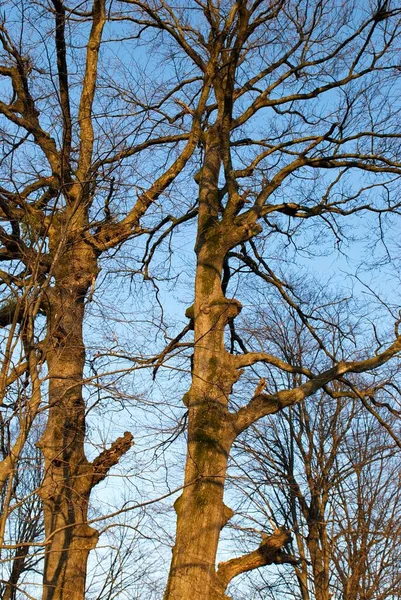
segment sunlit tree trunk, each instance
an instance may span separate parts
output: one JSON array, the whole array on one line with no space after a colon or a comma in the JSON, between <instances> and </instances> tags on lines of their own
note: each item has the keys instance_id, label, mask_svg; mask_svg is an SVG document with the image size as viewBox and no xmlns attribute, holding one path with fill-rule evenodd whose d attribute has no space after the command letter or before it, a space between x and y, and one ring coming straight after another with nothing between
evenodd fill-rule
<instances>
[{"instance_id":1,"label":"sunlit tree trunk","mask_svg":"<svg viewBox=\"0 0 401 600\"><path fill-rule=\"evenodd\" d=\"M39 444L44 457L44 477L40 492L43 504L46 541L43 592L43 600L83 600L85 596L85 586L88 554L97 544L98 532L88 524L88 507L91 491L96 484L106 477L108 471L132 445L132 435L127 432L91 462L87 460L84 449L86 406L83 394L85 359L85 349L83 337L83 324L85 309L85 297L97 274L97 254L82 234L86 217L84 207L85 203L81 203L79 210L75 208L67 220L70 224L67 230L55 229L50 239L51 250L54 258L54 285L49 288L44 306L47 317L47 333L44 345L49 376L49 407L46 428Z\"/></svg>"},{"instance_id":2,"label":"sunlit tree trunk","mask_svg":"<svg viewBox=\"0 0 401 600\"><path fill-rule=\"evenodd\" d=\"M224 349L224 328L229 319L238 314L240 307L238 302L225 298L221 285L223 262L227 250L223 229L217 224L217 183L220 165L220 160L217 141L210 135L200 186L199 232L196 249L197 265L195 303L187 312L188 316L194 318L195 349L193 363L192 386L183 399L189 410L188 445L184 490L175 505L177 516L177 534L169 580L165 595L166 600L180 600L186 598L225 598L217 580L215 564L220 531L232 514L231 510L223 504L223 496L229 451L235 436L232 418L228 410L228 400L232 386L239 376L237 370L232 363L232 356Z\"/></svg>"},{"instance_id":3,"label":"sunlit tree trunk","mask_svg":"<svg viewBox=\"0 0 401 600\"><path fill-rule=\"evenodd\" d=\"M39 445L45 457L43 486L40 493L43 501L46 538L48 542L45 553L45 569L43 591L43 599L84 599L86 567L88 553L97 543L97 532L87 524L88 501L92 485L93 469L86 458L84 450L85 432L85 404L82 391L82 384L84 376L85 354L83 338L84 299L92 280L96 275L96 258L93 251L85 242L75 239L71 231L56 261L54 274L55 284L48 291L46 305L47 318L46 355L49 377L49 413L46 429Z\"/></svg>"}]
</instances>

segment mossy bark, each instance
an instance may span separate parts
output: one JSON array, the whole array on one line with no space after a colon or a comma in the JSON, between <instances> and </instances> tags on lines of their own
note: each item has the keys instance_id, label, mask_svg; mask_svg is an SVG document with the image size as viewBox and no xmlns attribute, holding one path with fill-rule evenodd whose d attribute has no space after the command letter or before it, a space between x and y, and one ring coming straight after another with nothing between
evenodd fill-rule
<instances>
[{"instance_id":1,"label":"mossy bark","mask_svg":"<svg viewBox=\"0 0 401 600\"><path fill-rule=\"evenodd\" d=\"M232 513L223 503L224 485L230 441L229 427L223 413L210 405L206 408L203 404L193 409L194 414L189 433L190 437L185 481L187 486L175 504L177 515L177 531L169 580L165 595L166 600L188 598L221 600L225 597L216 575L215 563L220 531ZM226 428L222 425L217 429L213 421L226 422ZM209 413L209 418L199 417L206 409Z\"/></svg>"},{"instance_id":2,"label":"mossy bark","mask_svg":"<svg viewBox=\"0 0 401 600\"><path fill-rule=\"evenodd\" d=\"M239 302L224 297L221 284L223 262L229 247L226 234L218 217L218 205L217 186L220 162L216 132L210 133L200 184L200 205L198 225L196 286L193 312L195 344L191 388L184 398L189 411L188 424L188 445L184 489L175 505L177 516L177 531L169 579L164 598L168 600L222 600L227 597L216 573L216 554L221 529L232 515L232 511L224 505L223 499L228 457L235 434L232 416L228 409L228 399L238 375L232 356L224 349L224 330L228 321L237 315L241 307Z\"/></svg>"},{"instance_id":3,"label":"mossy bark","mask_svg":"<svg viewBox=\"0 0 401 600\"><path fill-rule=\"evenodd\" d=\"M177 514L177 532L169 580L164 600L199 599L221 600L226 597L216 574L216 555L220 531L231 515L231 511L224 504L223 499L228 457L235 434L232 416L228 409L228 399L233 385L238 377L238 371L233 365L232 357L224 348L224 329L228 320L238 313L240 306L238 302L224 298L220 283L222 264L217 254L200 251L198 257L197 296L194 309L195 317L195 347L191 388L186 395L189 413L188 428L188 447L184 491L175 506Z\"/></svg>"}]
</instances>

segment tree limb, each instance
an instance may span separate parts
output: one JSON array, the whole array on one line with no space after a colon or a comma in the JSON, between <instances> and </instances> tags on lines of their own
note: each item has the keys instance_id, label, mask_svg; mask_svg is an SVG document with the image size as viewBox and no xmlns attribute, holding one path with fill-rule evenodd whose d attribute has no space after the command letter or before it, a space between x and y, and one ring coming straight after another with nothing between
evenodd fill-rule
<instances>
[{"instance_id":1,"label":"tree limb","mask_svg":"<svg viewBox=\"0 0 401 600\"><path fill-rule=\"evenodd\" d=\"M100 453L94 460L92 463L93 472L92 481L92 487L102 481L107 475L110 469L119 462L120 458L134 445L132 433L126 431L123 436L116 439L109 448Z\"/></svg>"},{"instance_id":2,"label":"tree limb","mask_svg":"<svg viewBox=\"0 0 401 600\"><path fill-rule=\"evenodd\" d=\"M265 566L272 564L284 564L284 563L296 565L300 562L296 557L283 551L284 546L291 541L291 536L288 530L283 527L279 527L270 536L265 536L261 544L255 551L249 553L222 563L218 564L217 576L223 585L225 590L233 578L243 573Z\"/></svg>"},{"instance_id":3,"label":"tree limb","mask_svg":"<svg viewBox=\"0 0 401 600\"><path fill-rule=\"evenodd\" d=\"M236 414L236 427L238 434L256 421L264 416L278 412L284 408L298 403L310 396L330 382L341 377L347 373L362 373L379 367L387 362L401 351L401 336L398 336L394 342L385 350L381 353L367 359L360 361L339 362L333 367L317 375L310 380L297 387L280 391L274 394L255 394L247 406L239 409Z\"/></svg>"}]
</instances>

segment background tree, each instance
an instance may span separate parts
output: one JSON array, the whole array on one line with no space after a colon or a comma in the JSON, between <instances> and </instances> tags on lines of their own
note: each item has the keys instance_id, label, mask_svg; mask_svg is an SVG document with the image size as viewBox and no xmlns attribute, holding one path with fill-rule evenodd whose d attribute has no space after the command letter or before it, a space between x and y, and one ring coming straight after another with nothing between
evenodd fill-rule
<instances>
[{"instance_id":1,"label":"background tree","mask_svg":"<svg viewBox=\"0 0 401 600\"><path fill-rule=\"evenodd\" d=\"M274 527L276 522L283 523L292 533L293 541L287 551L298 559L294 569L287 569L282 576L281 588L284 595L319 600L334 598L396 598L399 593L400 579L395 566L399 559L399 516L400 504L397 465L399 453L395 441L347 388L339 384L331 389L331 393L323 392L306 402L254 426L237 444L233 467L233 483L236 488L243 489L234 527L240 525L240 532L249 531L251 543L256 531ZM285 360L294 355L302 364L319 355L316 346L303 325L290 309L286 315L273 304L256 325L259 339L279 345ZM383 387L375 392L376 400L384 401L389 389L396 389L397 373L391 373L391 380L383 381ZM262 592L271 588L269 576L250 579L249 586ZM396 418L387 416L388 423L397 432ZM293 384L294 375L287 374L288 386ZM333 314L337 303L332 303Z\"/></svg>"},{"instance_id":2,"label":"background tree","mask_svg":"<svg viewBox=\"0 0 401 600\"><path fill-rule=\"evenodd\" d=\"M43 549L41 542L43 535L43 514L40 500L36 493L41 481L41 462L38 450L27 443L19 457L8 481L8 486L2 490L1 499L1 514L2 550L1 559L2 563L0 587L1 597L5 600L16 600L19 596L21 581L32 580L43 564ZM8 452L7 456L12 456L12 452Z\"/></svg>"},{"instance_id":3,"label":"background tree","mask_svg":"<svg viewBox=\"0 0 401 600\"><path fill-rule=\"evenodd\" d=\"M268 573L250 574L247 581L243 579L233 589L234 597L246 597L247 589L251 598L263 597L274 589L277 596L311 599L336 598L398 598L400 589L400 580L397 566L399 559L399 486L394 448L372 417L359 414L358 424L344 430L349 415L343 420L348 408L343 405L336 429L337 455L332 466L319 450L333 442L332 434L318 440L319 424L311 434L308 426L320 421L327 434L327 420L333 426L335 406L338 402L326 397L321 399L317 407L311 405L307 414L304 407L291 410L289 414L254 430L240 446L241 450L237 462L244 468L234 480L237 488L242 488L241 501L237 500L236 518L231 531L237 531L238 544L243 551L255 545L258 533L275 529L277 523L284 523L292 535L292 542L287 548L287 553L295 558L294 567L282 570L274 576ZM315 416L324 407L324 421ZM371 442L361 447L361 439L366 440L367 433Z\"/></svg>"}]
</instances>

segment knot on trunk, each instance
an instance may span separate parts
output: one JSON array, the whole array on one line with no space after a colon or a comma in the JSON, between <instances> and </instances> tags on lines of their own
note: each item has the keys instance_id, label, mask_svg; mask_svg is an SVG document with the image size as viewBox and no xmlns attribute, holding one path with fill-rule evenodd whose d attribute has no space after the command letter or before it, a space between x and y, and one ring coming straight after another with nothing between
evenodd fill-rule
<instances>
[{"instance_id":1,"label":"knot on trunk","mask_svg":"<svg viewBox=\"0 0 401 600\"><path fill-rule=\"evenodd\" d=\"M200 306L200 311L205 314L208 314L212 312L217 315L218 318L222 318L225 323L237 317L242 310L242 306L241 302L236 299L232 298L232 299L222 296L210 302L205 303Z\"/></svg>"}]
</instances>

